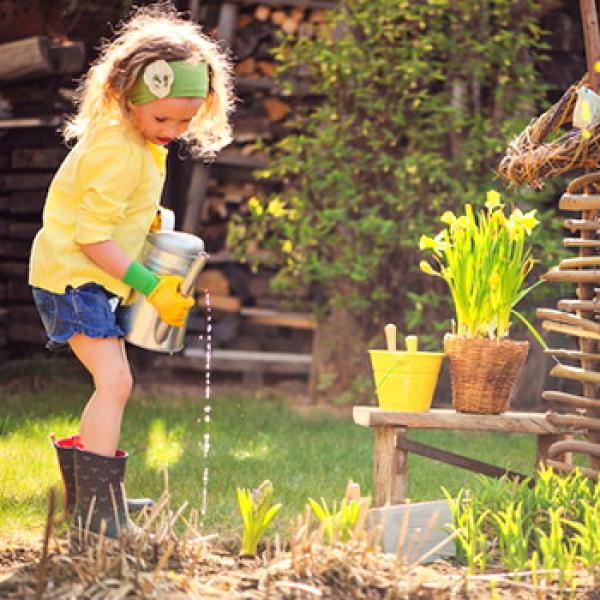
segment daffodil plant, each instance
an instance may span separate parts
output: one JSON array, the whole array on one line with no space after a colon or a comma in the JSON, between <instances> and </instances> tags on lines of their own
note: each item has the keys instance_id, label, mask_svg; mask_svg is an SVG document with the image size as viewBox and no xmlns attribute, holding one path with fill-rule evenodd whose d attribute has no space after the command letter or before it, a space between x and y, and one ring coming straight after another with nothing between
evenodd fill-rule
<instances>
[{"instance_id":1,"label":"daffodil plant","mask_svg":"<svg viewBox=\"0 0 600 600\"><path fill-rule=\"evenodd\" d=\"M361 506L360 502L356 500L352 500L342 499L338 511L337 504L334 499L332 510L330 510L325 499L321 497L321 504L312 498L308 498L309 505L316 516L323 525L328 544L332 544L336 541L344 542L351 539L354 528L360 514Z\"/></svg>"},{"instance_id":2,"label":"daffodil plant","mask_svg":"<svg viewBox=\"0 0 600 600\"><path fill-rule=\"evenodd\" d=\"M239 508L243 521L243 528L241 554L243 555L252 556L256 555L258 545L262 539L267 528L281 508L281 504L272 504L273 486L271 482L266 479L257 489L250 491L246 489L237 488L237 496Z\"/></svg>"},{"instance_id":3,"label":"daffodil plant","mask_svg":"<svg viewBox=\"0 0 600 600\"><path fill-rule=\"evenodd\" d=\"M434 237L423 235L420 240L420 250L431 252L434 265L423 259L420 264L421 270L427 274L442 278L448 284L455 308L457 335L467 337L488 337L492 339L501 340L509 335L510 319L516 304L540 282L524 288L525 281L535 262L527 245L527 240L538 223L534 210L524 213L516 207L507 217L499 192L492 190L487 193L485 207L476 215L471 205L467 204L464 215L458 216L447 210L440 219L447 226Z\"/></svg>"}]
</instances>

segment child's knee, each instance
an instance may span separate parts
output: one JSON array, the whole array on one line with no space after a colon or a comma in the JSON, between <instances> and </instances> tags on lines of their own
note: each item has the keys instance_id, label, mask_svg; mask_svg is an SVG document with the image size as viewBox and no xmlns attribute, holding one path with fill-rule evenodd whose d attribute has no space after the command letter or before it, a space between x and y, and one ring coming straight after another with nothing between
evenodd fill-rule
<instances>
[{"instance_id":1,"label":"child's knee","mask_svg":"<svg viewBox=\"0 0 600 600\"><path fill-rule=\"evenodd\" d=\"M133 378L130 369L121 369L113 373L112 373L110 377L100 381L96 381L96 390L100 393L116 400L123 404L127 402L133 390Z\"/></svg>"}]
</instances>

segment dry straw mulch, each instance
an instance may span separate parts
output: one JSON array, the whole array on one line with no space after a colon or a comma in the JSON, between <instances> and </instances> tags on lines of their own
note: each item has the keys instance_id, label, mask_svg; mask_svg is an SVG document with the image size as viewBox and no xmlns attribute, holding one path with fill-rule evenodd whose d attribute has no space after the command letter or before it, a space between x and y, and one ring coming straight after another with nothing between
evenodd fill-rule
<instances>
[{"instance_id":1,"label":"dry straw mulch","mask_svg":"<svg viewBox=\"0 0 600 600\"><path fill-rule=\"evenodd\" d=\"M168 501L164 496L154 512L144 517L140 529L116 542L83 534L68 541L52 536L52 509L37 560L30 560L0 575L0 597L4 600L24 600L37 598L66 600L73 599L104 600L131 599L306 599L319 598L354 599L413 599L554 598L559 597L555 582L548 578L545 588L533 587L529 575L499 573L469 577L463 567L440 561L427 566L406 563L401 556L379 553L376 545L377 531L355 530L354 539L346 543L323 544L323 529L311 526L309 512L297 521L294 535L284 549L277 541L267 544L260 557L241 557L224 548L216 536L201 534L197 522L198 515L192 510L186 519L182 509L174 513L168 508ZM598 599L587 576L582 574L574 591L564 597ZM183 533L176 533L176 522L185 526ZM77 552L69 551L75 544L80 548Z\"/></svg>"},{"instance_id":2,"label":"dry straw mulch","mask_svg":"<svg viewBox=\"0 0 600 600\"><path fill-rule=\"evenodd\" d=\"M536 119L510 143L498 169L500 176L513 185L527 184L535 188L542 187L544 180L578 169L597 169L600 162L600 125L588 132L583 132L578 129L572 129L551 140L552 135L571 122L577 97L577 90L587 84L587 75L580 81L569 88L558 102Z\"/></svg>"}]
</instances>

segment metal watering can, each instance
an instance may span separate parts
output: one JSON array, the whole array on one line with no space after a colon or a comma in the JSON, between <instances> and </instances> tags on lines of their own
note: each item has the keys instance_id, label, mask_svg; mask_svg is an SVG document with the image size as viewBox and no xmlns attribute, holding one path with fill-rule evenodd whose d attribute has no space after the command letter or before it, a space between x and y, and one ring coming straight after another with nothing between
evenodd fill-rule
<instances>
[{"instance_id":1,"label":"metal watering can","mask_svg":"<svg viewBox=\"0 0 600 600\"><path fill-rule=\"evenodd\" d=\"M191 234L174 231L159 231L148 234L139 259L141 263L157 275L178 275L185 277L180 290L185 294L193 294L198 277L208 258L202 239ZM161 321L156 310L141 293L135 292L132 305L132 329L125 339L130 343L139 347L163 353L179 352L183 349L187 324L187 319L182 327L172 327Z\"/></svg>"}]
</instances>

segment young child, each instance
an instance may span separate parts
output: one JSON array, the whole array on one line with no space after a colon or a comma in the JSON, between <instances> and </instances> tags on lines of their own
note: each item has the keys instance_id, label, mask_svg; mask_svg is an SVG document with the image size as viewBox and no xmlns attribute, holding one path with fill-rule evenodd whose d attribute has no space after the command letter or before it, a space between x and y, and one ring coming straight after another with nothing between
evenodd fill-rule
<instances>
[{"instance_id":1,"label":"young child","mask_svg":"<svg viewBox=\"0 0 600 600\"><path fill-rule=\"evenodd\" d=\"M67 510L74 511L74 525L99 533L103 519L108 537L114 537L128 524L122 489L127 453L117 449L122 415L133 385L123 338L128 332L128 301L134 289L145 295L165 323L181 327L194 300L179 292L180 276L156 276L136 260L156 216L165 174L166 144L177 138L183 139L193 154L210 156L231 141L229 118L233 103L230 65L216 43L201 33L199 28L163 5L138 10L117 32L112 42L106 42L82 83L77 113L66 125L64 139L77 141L55 175L47 193L42 226L32 245L29 279L34 299L48 336L50 348L67 344L92 376L95 391L82 413L79 434L54 442L63 474Z\"/></svg>"}]
</instances>

